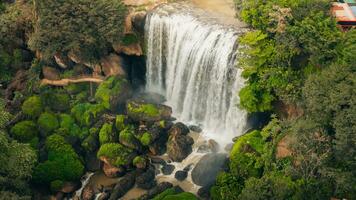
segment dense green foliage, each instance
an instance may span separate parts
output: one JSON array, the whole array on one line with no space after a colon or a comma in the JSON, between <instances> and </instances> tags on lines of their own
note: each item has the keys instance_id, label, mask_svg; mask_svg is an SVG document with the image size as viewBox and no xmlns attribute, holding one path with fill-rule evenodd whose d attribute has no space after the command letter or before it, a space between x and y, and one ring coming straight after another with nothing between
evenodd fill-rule
<instances>
[{"instance_id":1,"label":"dense green foliage","mask_svg":"<svg viewBox=\"0 0 356 200\"><path fill-rule=\"evenodd\" d=\"M38 120L38 125L40 129L41 130L48 134L50 133L59 127L59 124L57 116L55 114L47 112L41 114Z\"/></svg>"},{"instance_id":2,"label":"dense green foliage","mask_svg":"<svg viewBox=\"0 0 356 200\"><path fill-rule=\"evenodd\" d=\"M30 142L33 138L37 136L37 129L36 124L32 121L23 121L14 125L11 129L11 134L13 138L21 142Z\"/></svg>"},{"instance_id":3,"label":"dense green foliage","mask_svg":"<svg viewBox=\"0 0 356 200\"><path fill-rule=\"evenodd\" d=\"M356 184L354 177L356 172L355 168L356 158L354 148L356 144L355 126L356 112L355 108L356 96L355 88L356 64L351 55L356 55L356 31L352 29L343 33L337 26L329 11L331 5L329 1L318 0L310 1L285 1L277 0L269 1L235 0L238 8L238 16L255 29L247 33L240 39L240 43L244 45L241 49L241 58L240 63L243 69L243 75L247 80L247 86L240 91L241 106L250 112L273 111L276 101L282 101L286 104L297 104L303 115L294 119L274 118L260 131L256 130L238 138L230 154L230 170L219 175L215 184L211 189L212 199L329 199L333 197L351 199L355 198Z\"/></svg>"},{"instance_id":4,"label":"dense green foliage","mask_svg":"<svg viewBox=\"0 0 356 200\"><path fill-rule=\"evenodd\" d=\"M33 96L29 98L23 103L22 108L23 113L33 118L34 118L38 117L41 113L43 108L43 105L40 97L38 96Z\"/></svg>"},{"instance_id":5,"label":"dense green foliage","mask_svg":"<svg viewBox=\"0 0 356 200\"><path fill-rule=\"evenodd\" d=\"M248 81L248 85L240 92L241 102L241 106L245 108L250 112L268 111L272 109L272 103L277 100L282 100L291 103L295 103L301 100L302 96L301 91L301 86L310 73L326 68L336 61L344 59L344 49L349 33L344 33L336 26L336 22L329 14L330 2L325 0L301 1L282 1L278 0L268 1L264 1L260 0L256 1L244 1L236 0L239 10L238 15L246 22L257 30L249 32L240 39L240 43L246 46L241 48L241 66L244 70L243 75Z\"/></svg>"},{"instance_id":6,"label":"dense green foliage","mask_svg":"<svg viewBox=\"0 0 356 200\"><path fill-rule=\"evenodd\" d=\"M118 140L117 136L113 130L113 125L111 124L105 123L100 130L99 135L99 140L101 145L106 143L110 143L117 142Z\"/></svg>"},{"instance_id":7,"label":"dense green foliage","mask_svg":"<svg viewBox=\"0 0 356 200\"><path fill-rule=\"evenodd\" d=\"M62 136L55 134L48 137L45 145L48 155L48 160L36 166L33 176L34 181L41 184L49 184L53 181L71 181L78 180L84 172L84 167L79 157L74 150L71 145L68 144Z\"/></svg>"},{"instance_id":8,"label":"dense green foliage","mask_svg":"<svg viewBox=\"0 0 356 200\"><path fill-rule=\"evenodd\" d=\"M57 53L66 54L71 52L78 56L85 61L90 62L100 59L101 56L106 53L110 43L121 41L122 34L126 9L121 0L101 0L95 1L87 0L75 1L67 0L63 1L49 0L34 0L37 19L35 26L35 30L30 39L29 43L32 49L36 50L40 50L45 58L50 58Z\"/></svg>"}]
</instances>

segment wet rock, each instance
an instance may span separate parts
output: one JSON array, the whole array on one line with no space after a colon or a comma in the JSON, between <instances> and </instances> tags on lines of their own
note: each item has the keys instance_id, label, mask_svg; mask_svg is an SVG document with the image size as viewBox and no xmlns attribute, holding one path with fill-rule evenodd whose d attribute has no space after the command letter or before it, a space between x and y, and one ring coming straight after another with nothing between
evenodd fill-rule
<instances>
[{"instance_id":1,"label":"wet rock","mask_svg":"<svg viewBox=\"0 0 356 200\"><path fill-rule=\"evenodd\" d=\"M100 170L101 165L100 161L97 157L95 153L86 153L85 158L85 166L88 171L94 172Z\"/></svg>"},{"instance_id":2,"label":"wet rock","mask_svg":"<svg viewBox=\"0 0 356 200\"><path fill-rule=\"evenodd\" d=\"M182 181L186 179L188 175L188 172L183 170L181 171L177 171L175 174L175 178L180 181Z\"/></svg>"},{"instance_id":3,"label":"wet rock","mask_svg":"<svg viewBox=\"0 0 356 200\"><path fill-rule=\"evenodd\" d=\"M60 192L68 194L69 193L71 193L75 191L79 188L79 184L75 182L64 182L64 183L61 190L60 191Z\"/></svg>"},{"instance_id":4,"label":"wet rock","mask_svg":"<svg viewBox=\"0 0 356 200\"><path fill-rule=\"evenodd\" d=\"M176 123L169 131L169 138L167 144L167 151L169 158L176 162L180 162L186 158L192 151L192 146L194 143L194 139L187 135L185 135L189 133L189 129L182 123Z\"/></svg>"},{"instance_id":5,"label":"wet rock","mask_svg":"<svg viewBox=\"0 0 356 200\"><path fill-rule=\"evenodd\" d=\"M216 177L220 171L222 171L225 167L227 162L227 158L225 154L219 153L220 154L211 153L213 154L208 154L204 156L203 157L196 165L192 171L192 179L194 183L201 186L205 186L212 185L215 181Z\"/></svg>"},{"instance_id":6,"label":"wet rock","mask_svg":"<svg viewBox=\"0 0 356 200\"><path fill-rule=\"evenodd\" d=\"M156 164L165 165L166 165L166 161L163 159L159 157L151 157L150 159L152 163Z\"/></svg>"},{"instance_id":7,"label":"wet rock","mask_svg":"<svg viewBox=\"0 0 356 200\"><path fill-rule=\"evenodd\" d=\"M42 72L45 79L54 80L59 80L60 78L60 74L58 70L52 67L50 67L46 66L42 68Z\"/></svg>"},{"instance_id":8,"label":"wet rock","mask_svg":"<svg viewBox=\"0 0 356 200\"><path fill-rule=\"evenodd\" d=\"M180 122L179 122L175 124L174 124L169 131L169 134L173 134L186 135L190 132L189 128L184 124Z\"/></svg>"},{"instance_id":9,"label":"wet rock","mask_svg":"<svg viewBox=\"0 0 356 200\"><path fill-rule=\"evenodd\" d=\"M186 166L183 170L188 172L192 169L193 165L194 164L190 164Z\"/></svg>"},{"instance_id":10,"label":"wet rock","mask_svg":"<svg viewBox=\"0 0 356 200\"><path fill-rule=\"evenodd\" d=\"M115 186L110 196L109 200L116 200L122 197L123 196L134 186L135 182L135 177L134 173L129 173L127 174L119 180L119 181Z\"/></svg>"},{"instance_id":11,"label":"wet rock","mask_svg":"<svg viewBox=\"0 0 356 200\"><path fill-rule=\"evenodd\" d=\"M190 128L189 129L194 132L199 133L203 132L202 131L202 129L198 126L192 125L188 127Z\"/></svg>"},{"instance_id":12,"label":"wet rock","mask_svg":"<svg viewBox=\"0 0 356 200\"><path fill-rule=\"evenodd\" d=\"M210 139L209 141L208 139L208 146L211 150L213 153L217 153L219 150L219 144L214 140Z\"/></svg>"},{"instance_id":13,"label":"wet rock","mask_svg":"<svg viewBox=\"0 0 356 200\"><path fill-rule=\"evenodd\" d=\"M230 143L226 145L224 149L226 152L230 152L232 149L234 144L232 143Z\"/></svg>"},{"instance_id":14,"label":"wet rock","mask_svg":"<svg viewBox=\"0 0 356 200\"><path fill-rule=\"evenodd\" d=\"M138 122L142 121L147 122L151 122L158 121L166 119L170 117L172 113L172 109L171 107L159 104L153 104L144 102L144 101L131 100L127 102L126 108L128 116L135 121Z\"/></svg>"},{"instance_id":15,"label":"wet rock","mask_svg":"<svg viewBox=\"0 0 356 200\"><path fill-rule=\"evenodd\" d=\"M152 198L168 189L173 187L173 184L172 184L168 182L164 182L160 183L156 186L153 188L149 190L148 190L147 194L141 197L140 199L144 200L148 199L152 199Z\"/></svg>"},{"instance_id":16,"label":"wet rock","mask_svg":"<svg viewBox=\"0 0 356 200\"><path fill-rule=\"evenodd\" d=\"M206 200L210 199L210 190L211 186L203 186L205 187L201 187L198 191L197 193L200 198L204 200Z\"/></svg>"},{"instance_id":17,"label":"wet rock","mask_svg":"<svg viewBox=\"0 0 356 200\"><path fill-rule=\"evenodd\" d=\"M81 199L84 200L93 200L95 197L95 193L92 187L88 186L83 189Z\"/></svg>"},{"instance_id":18,"label":"wet rock","mask_svg":"<svg viewBox=\"0 0 356 200\"><path fill-rule=\"evenodd\" d=\"M124 169L120 167L120 168L114 166L106 162L104 162L103 169L104 174L108 177L111 178L115 178L123 174L124 173Z\"/></svg>"},{"instance_id":19,"label":"wet rock","mask_svg":"<svg viewBox=\"0 0 356 200\"><path fill-rule=\"evenodd\" d=\"M156 186L155 176L155 172L154 168L150 168L145 172L137 176L136 181L137 187L144 189L150 189Z\"/></svg>"},{"instance_id":20,"label":"wet rock","mask_svg":"<svg viewBox=\"0 0 356 200\"><path fill-rule=\"evenodd\" d=\"M167 164L162 167L162 172L164 175L168 175L172 174L173 170L174 172L175 166L170 164Z\"/></svg>"}]
</instances>

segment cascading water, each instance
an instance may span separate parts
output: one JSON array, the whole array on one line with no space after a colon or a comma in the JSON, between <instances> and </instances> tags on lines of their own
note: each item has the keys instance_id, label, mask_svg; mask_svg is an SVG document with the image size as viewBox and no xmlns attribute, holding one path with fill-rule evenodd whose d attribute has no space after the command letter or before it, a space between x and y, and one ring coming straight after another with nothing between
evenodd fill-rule
<instances>
[{"instance_id":1,"label":"cascading water","mask_svg":"<svg viewBox=\"0 0 356 200\"><path fill-rule=\"evenodd\" d=\"M245 29L223 24L208 16L205 12L180 4L161 5L147 16L145 34L147 45L147 72L146 77L147 81L146 90L159 93L165 96L167 100L166 104L172 107L174 115L181 121L201 125L206 136L217 141L221 144L230 143L233 137L242 134L246 124L247 114L238 107L239 100L238 92L244 85L244 79L240 76L241 70L236 67L236 54L238 46L238 37Z\"/></svg>"}]
</instances>

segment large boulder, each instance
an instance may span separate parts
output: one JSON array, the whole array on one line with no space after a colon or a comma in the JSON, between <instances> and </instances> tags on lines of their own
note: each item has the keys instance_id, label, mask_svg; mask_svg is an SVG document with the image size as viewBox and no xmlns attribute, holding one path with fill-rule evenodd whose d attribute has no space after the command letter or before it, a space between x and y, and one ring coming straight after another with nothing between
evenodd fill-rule
<instances>
[{"instance_id":1,"label":"large boulder","mask_svg":"<svg viewBox=\"0 0 356 200\"><path fill-rule=\"evenodd\" d=\"M110 55L105 57L100 60L100 64L102 71L103 72L105 76L115 76L119 75L126 76L126 74L123 67L124 63L123 59L121 56L114 54L110 54Z\"/></svg>"},{"instance_id":2,"label":"large boulder","mask_svg":"<svg viewBox=\"0 0 356 200\"><path fill-rule=\"evenodd\" d=\"M115 186L110 196L109 200L116 200L122 197L123 196L134 186L135 182L135 174L133 173L129 173L127 174L119 180L119 181Z\"/></svg>"},{"instance_id":3,"label":"large boulder","mask_svg":"<svg viewBox=\"0 0 356 200\"><path fill-rule=\"evenodd\" d=\"M172 113L172 109L171 107L159 104L154 104L143 102L145 101L130 100L129 102L128 100L126 107L128 116L135 121L139 122L142 121L151 122L158 121L170 118Z\"/></svg>"},{"instance_id":4,"label":"large boulder","mask_svg":"<svg viewBox=\"0 0 356 200\"><path fill-rule=\"evenodd\" d=\"M102 104L105 108L110 110L114 112L119 112L121 109L122 111L125 106L125 102L131 97L132 93L131 87L129 83L124 77L118 76L111 76L106 80L102 83L99 86L96 92L95 97L96 101Z\"/></svg>"},{"instance_id":5,"label":"large boulder","mask_svg":"<svg viewBox=\"0 0 356 200\"><path fill-rule=\"evenodd\" d=\"M150 189L156 186L155 176L155 172L154 168L150 168L145 172L140 174L136 177L136 181L137 187L144 189Z\"/></svg>"},{"instance_id":6,"label":"large boulder","mask_svg":"<svg viewBox=\"0 0 356 200\"><path fill-rule=\"evenodd\" d=\"M189 130L185 125L181 123L176 123L169 131L169 136L167 144L167 151L169 158L176 162L180 162L186 158L192 151L192 146L194 143L194 139L186 134L190 131Z\"/></svg>"},{"instance_id":7,"label":"large boulder","mask_svg":"<svg viewBox=\"0 0 356 200\"><path fill-rule=\"evenodd\" d=\"M200 186L208 186L214 184L217 176L219 172L225 169L228 160L225 154L220 153L216 154L212 153L213 154L208 154L202 157L202 158L196 165L192 171L191 176L192 174L192 179L194 183Z\"/></svg>"}]
</instances>

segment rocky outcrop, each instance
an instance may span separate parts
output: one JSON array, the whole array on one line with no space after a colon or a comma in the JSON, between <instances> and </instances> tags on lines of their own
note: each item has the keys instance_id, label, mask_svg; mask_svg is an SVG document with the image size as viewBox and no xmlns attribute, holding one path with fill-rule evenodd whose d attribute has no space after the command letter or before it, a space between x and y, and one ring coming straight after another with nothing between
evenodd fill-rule
<instances>
[{"instance_id":1,"label":"rocky outcrop","mask_svg":"<svg viewBox=\"0 0 356 200\"><path fill-rule=\"evenodd\" d=\"M120 175L124 173L124 169L120 167L113 166L108 160L108 159L104 157L100 157L100 159L103 163L103 168L102 168L105 175L110 178L114 178L119 176Z\"/></svg>"},{"instance_id":2,"label":"rocky outcrop","mask_svg":"<svg viewBox=\"0 0 356 200\"><path fill-rule=\"evenodd\" d=\"M226 166L227 160L227 158L225 154L207 154L198 162L192 171L192 179L195 184L202 186L207 186L211 185L215 183L215 180L219 172L223 170Z\"/></svg>"},{"instance_id":3,"label":"rocky outcrop","mask_svg":"<svg viewBox=\"0 0 356 200\"><path fill-rule=\"evenodd\" d=\"M164 164L162 168L162 172L164 175L168 175L172 174L173 170L174 172L175 166L170 164L166 164L165 165Z\"/></svg>"},{"instance_id":4,"label":"rocky outcrop","mask_svg":"<svg viewBox=\"0 0 356 200\"><path fill-rule=\"evenodd\" d=\"M61 55L61 54L58 53L54 55L54 58L58 66L63 69L67 69L71 67L73 64L73 62L66 56Z\"/></svg>"},{"instance_id":5,"label":"rocky outcrop","mask_svg":"<svg viewBox=\"0 0 356 200\"><path fill-rule=\"evenodd\" d=\"M279 159L287 157L292 155L292 151L290 149L289 145L290 141L290 137L288 135L284 137L278 142L276 152L276 158Z\"/></svg>"},{"instance_id":6,"label":"rocky outcrop","mask_svg":"<svg viewBox=\"0 0 356 200\"><path fill-rule=\"evenodd\" d=\"M129 117L135 121L140 122L140 121L151 122L158 121L170 118L172 113L172 108L168 106L157 104L146 103L143 101L131 100L127 102L126 107L127 113Z\"/></svg>"},{"instance_id":7,"label":"rocky outcrop","mask_svg":"<svg viewBox=\"0 0 356 200\"><path fill-rule=\"evenodd\" d=\"M127 192L128 191L134 186L135 182L135 174L133 173L129 173L127 174L119 180L119 181L115 186L110 196L109 200L116 200L120 198L126 194Z\"/></svg>"},{"instance_id":8,"label":"rocky outcrop","mask_svg":"<svg viewBox=\"0 0 356 200\"><path fill-rule=\"evenodd\" d=\"M138 187L144 189L150 189L156 186L155 176L155 172L154 168L149 168L147 171L137 176L136 181L137 188Z\"/></svg>"},{"instance_id":9,"label":"rocky outcrop","mask_svg":"<svg viewBox=\"0 0 356 200\"><path fill-rule=\"evenodd\" d=\"M139 198L139 199L144 200L152 199L152 198L168 189L173 187L173 185L171 183L167 182L164 182L160 183L156 186L153 188L149 190L148 190L147 194L144 195Z\"/></svg>"},{"instance_id":10,"label":"rocky outcrop","mask_svg":"<svg viewBox=\"0 0 356 200\"><path fill-rule=\"evenodd\" d=\"M186 134L189 133L189 129L185 125L181 123L176 123L169 131L169 138L167 144L167 153L169 157L169 158L173 160L171 161L180 162L186 158L192 151L192 146L194 143L194 139Z\"/></svg>"},{"instance_id":11,"label":"rocky outcrop","mask_svg":"<svg viewBox=\"0 0 356 200\"><path fill-rule=\"evenodd\" d=\"M102 71L106 77L111 76L115 76L119 75L126 76L126 74L123 67L124 64L123 59L122 57L115 54L110 54L110 55L105 57L100 60L100 66L96 66L101 68Z\"/></svg>"},{"instance_id":12,"label":"rocky outcrop","mask_svg":"<svg viewBox=\"0 0 356 200\"><path fill-rule=\"evenodd\" d=\"M52 67L46 66L42 68L42 73L45 79L52 80L59 80L60 78L60 74L58 70Z\"/></svg>"},{"instance_id":13,"label":"rocky outcrop","mask_svg":"<svg viewBox=\"0 0 356 200\"><path fill-rule=\"evenodd\" d=\"M184 170L179 170L181 171L177 171L175 174L175 178L179 181L182 181L186 179L188 175L188 172Z\"/></svg>"},{"instance_id":14,"label":"rocky outcrop","mask_svg":"<svg viewBox=\"0 0 356 200\"><path fill-rule=\"evenodd\" d=\"M140 12L136 12L132 14L131 20L133 28L138 32L142 34L144 33L145 22L147 14L147 12L143 11L138 11Z\"/></svg>"},{"instance_id":15,"label":"rocky outcrop","mask_svg":"<svg viewBox=\"0 0 356 200\"><path fill-rule=\"evenodd\" d=\"M78 77L70 79L51 80L49 79L42 79L40 85L42 86L46 85L61 86L67 86L72 83L79 83L88 82L97 83L101 83L105 80L104 79L103 77L83 76L82 77Z\"/></svg>"},{"instance_id":16,"label":"rocky outcrop","mask_svg":"<svg viewBox=\"0 0 356 200\"><path fill-rule=\"evenodd\" d=\"M134 43L126 45L120 44L114 44L113 46L114 50L118 53L122 53L131 56L141 56L143 55L143 51L141 45L138 43Z\"/></svg>"}]
</instances>

